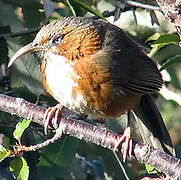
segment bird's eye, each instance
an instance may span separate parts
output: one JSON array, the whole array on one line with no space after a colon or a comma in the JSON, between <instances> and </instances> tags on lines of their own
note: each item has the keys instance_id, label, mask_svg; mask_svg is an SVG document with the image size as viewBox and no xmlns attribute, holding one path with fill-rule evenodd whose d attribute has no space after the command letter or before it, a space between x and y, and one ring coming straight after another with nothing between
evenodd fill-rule
<instances>
[{"instance_id":1,"label":"bird's eye","mask_svg":"<svg viewBox=\"0 0 181 180\"><path fill-rule=\"evenodd\" d=\"M59 37L54 38L52 41L53 44L58 45L62 42L62 36L57 36Z\"/></svg>"}]
</instances>

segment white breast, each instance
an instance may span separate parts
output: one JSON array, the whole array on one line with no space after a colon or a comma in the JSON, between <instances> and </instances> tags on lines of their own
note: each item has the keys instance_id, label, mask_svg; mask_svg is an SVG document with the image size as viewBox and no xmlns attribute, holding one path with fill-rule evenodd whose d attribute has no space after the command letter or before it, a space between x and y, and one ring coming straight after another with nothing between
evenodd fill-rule
<instances>
[{"instance_id":1,"label":"white breast","mask_svg":"<svg viewBox=\"0 0 181 180\"><path fill-rule=\"evenodd\" d=\"M56 55L52 53L48 53L45 55L49 57L45 58L47 59L45 71L47 83L49 85L50 89L53 94L55 99L61 104L66 107L77 112L86 113L83 111L86 111L87 104L82 95L77 93L73 95L73 91L72 86L76 87L77 83L72 79L72 77L77 78L79 78L75 73L73 70L73 62L67 62L67 60L62 56Z\"/></svg>"}]
</instances>

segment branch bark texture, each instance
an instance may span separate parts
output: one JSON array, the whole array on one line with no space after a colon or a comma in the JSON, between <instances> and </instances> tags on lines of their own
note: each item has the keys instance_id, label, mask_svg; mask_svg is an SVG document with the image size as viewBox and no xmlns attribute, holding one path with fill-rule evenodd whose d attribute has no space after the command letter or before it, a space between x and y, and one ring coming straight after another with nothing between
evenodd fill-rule
<instances>
[{"instance_id":1,"label":"branch bark texture","mask_svg":"<svg viewBox=\"0 0 181 180\"><path fill-rule=\"evenodd\" d=\"M64 127L63 134L65 134L96 144L109 149L114 150L121 137L121 134L116 133L106 128L100 127L95 126L82 121L75 120L67 117L62 117L60 120L60 125ZM169 178L176 179L181 179L181 164L180 159L171 156L154 148L144 144L134 141L133 140L132 156L137 159L140 163L144 163L153 166L158 170L164 172ZM11 97L1 94L0 95L0 110L10 113L10 114L25 118L30 120L43 126L42 120L46 109L36 105L28 102L21 98L17 98ZM117 150L120 152L120 147L118 146Z\"/></svg>"}]
</instances>

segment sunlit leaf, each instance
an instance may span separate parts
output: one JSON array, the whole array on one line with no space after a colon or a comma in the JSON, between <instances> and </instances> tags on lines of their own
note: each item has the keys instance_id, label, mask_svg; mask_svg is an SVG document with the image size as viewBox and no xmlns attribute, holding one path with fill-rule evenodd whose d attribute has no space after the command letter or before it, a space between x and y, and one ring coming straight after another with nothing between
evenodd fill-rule
<instances>
[{"instance_id":1,"label":"sunlit leaf","mask_svg":"<svg viewBox=\"0 0 181 180\"><path fill-rule=\"evenodd\" d=\"M26 161L23 157L19 157L15 159L10 163L10 165L9 169L16 178L18 180L28 180L29 174L29 168Z\"/></svg>"},{"instance_id":2,"label":"sunlit leaf","mask_svg":"<svg viewBox=\"0 0 181 180\"><path fill-rule=\"evenodd\" d=\"M158 39L161 35L158 33L154 33L153 35L146 39L148 40L145 41L146 43L150 41L154 41Z\"/></svg>"},{"instance_id":3,"label":"sunlit leaf","mask_svg":"<svg viewBox=\"0 0 181 180\"><path fill-rule=\"evenodd\" d=\"M157 50L163 47L172 43L178 43L179 38L178 35L174 34L165 34L167 35L162 35L155 41L151 44L152 47L157 49Z\"/></svg>"},{"instance_id":4,"label":"sunlit leaf","mask_svg":"<svg viewBox=\"0 0 181 180\"><path fill-rule=\"evenodd\" d=\"M156 171L154 167L146 164L145 167L148 173L149 174L156 173Z\"/></svg>"},{"instance_id":5,"label":"sunlit leaf","mask_svg":"<svg viewBox=\"0 0 181 180\"><path fill-rule=\"evenodd\" d=\"M26 128L28 128L31 121L26 119L25 119L21 122L19 122L17 123L15 131L13 133L14 138L19 141L22 135Z\"/></svg>"},{"instance_id":6,"label":"sunlit leaf","mask_svg":"<svg viewBox=\"0 0 181 180\"><path fill-rule=\"evenodd\" d=\"M6 148L4 148L1 144L0 146L0 162L10 155L10 151L6 150Z\"/></svg>"}]
</instances>

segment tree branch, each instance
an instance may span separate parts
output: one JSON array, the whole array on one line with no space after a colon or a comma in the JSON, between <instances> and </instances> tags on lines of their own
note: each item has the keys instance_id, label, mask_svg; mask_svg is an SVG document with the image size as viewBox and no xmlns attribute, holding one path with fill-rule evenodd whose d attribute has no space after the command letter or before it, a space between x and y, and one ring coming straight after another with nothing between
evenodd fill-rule
<instances>
[{"instance_id":1,"label":"tree branch","mask_svg":"<svg viewBox=\"0 0 181 180\"><path fill-rule=\"evenodd\" d=\"M149 10L155 10L160 11L160 8L157 6L156 6L145 4L142 3L129 0L122 0L124 3L134 7L137 7Z\"/></svg>"},{"instance_id":2,"label":"tree branch","mask_svg":"<svg viewBox=\"0 0 181 180\"><path fill-rule=\"evenodd\" d=\"M60 125L64 127L63 129L63 133L68 135L73 136L79 139L82 139L88 142L91 142L111 150L114 150L121 137L121 135L110 130L106 128L98 127L91 124L86 123L82 121L75 120L67 117L62 117L60 121ZM176 179L181 179L181 164L180 159L171 156L154 148L149 146L150 145L145 145L135 141L133 141L132 156L137 159L140 163L144 163L153 166L158 170L164 172L168 177ZM30 120L43 126L42 120L46 109L28 102L21 98L15 98L0 94L0 110L10 113L10 114L25 118ZM118 147L118 151L120 152L121 147Z\"/></svg>"},{"instance_id":3,"label":"tree branch","mask_svg":"<svg viewBox=\"0 0 181 180\"><path fill-rule=\"evenodd\" d=\"M120 7L120 3L124 3L126 5L130 7L137 7L145 9L152 11L156 11L154 10L160 11L160 7L151 5L145 4L138 2L137 2L130 0L121 0L121 2L120 2L116 2L116 5L115 3L110 1L110 3L112 3L116 8L118 5L118 3L119 3L119 7ZM7 35L13 38L13 37L17 37L31 34L36 33L40 30L41 26L40 28L35 28L29 29L14 33L10 32L7 33L7 32L0 34L0 38L3 37L7 36ZM112 15L114 15L116 10L112 10L114 11L105 11L101 14L105 17L108 17ZM98 17L97 16L94 16L90 17L90 19L98 19ZM57 2L59 1L55 0L53 1ZM10 27L8 26L7 26L8 28Z\"/></svg>"}]
</instances>

